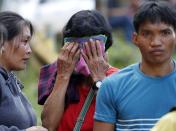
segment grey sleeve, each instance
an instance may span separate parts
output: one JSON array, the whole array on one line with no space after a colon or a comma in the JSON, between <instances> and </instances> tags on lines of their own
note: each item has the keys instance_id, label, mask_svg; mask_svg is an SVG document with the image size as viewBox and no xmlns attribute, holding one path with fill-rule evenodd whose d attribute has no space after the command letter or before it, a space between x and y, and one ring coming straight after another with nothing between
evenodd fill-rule
<instances>
[{"instance_id":1,"label":"grey sleeve","mask_svg":"<svg viewBox=\"0 0 176 131\"><path fill-rule=\"evenodd\" d=\"M26 131L26 129L20 129L15 126L8 127L3 125L0 125L0 131Z\"/></svg>"},{"instance_id":2,"label":"grey sleeve","mask_svg":"<svg viewBox=\"0 0 176 131\"><path fill-rule=\"evenodd\" d=\"M26 131L26 129L19 129L18 127L14 126L12 126L8 127L4 125L0 125L0 131ZM1 79L0 84L0 105L1 103L2 89L1 91L4 80L1 74L0 76L0 81Z\"/></svg>"}]
</instances>

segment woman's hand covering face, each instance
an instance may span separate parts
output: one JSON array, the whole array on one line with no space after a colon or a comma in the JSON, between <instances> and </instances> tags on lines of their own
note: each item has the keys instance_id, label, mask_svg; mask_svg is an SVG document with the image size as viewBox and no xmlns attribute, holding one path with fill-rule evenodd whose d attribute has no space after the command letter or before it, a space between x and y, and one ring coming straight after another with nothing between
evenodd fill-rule
<instances>
[{"instance_id":1,"label":"woman's hand covering face","mask_svg":"<svg viewBox=\"0 0 176 131\"><path fill-rule=\"evenodd\" d=\"M95 40L97 41L93 41L92 38L89 42L85 42L84 46L83 44L83 50L82 48L81 53L88 66L89 70L90 70L90 74L94 82L95 81L101 80L105 78L107 69L109 68L109 64L107 62L104 57L104 50L102 44L105 44L100 42L102 41Z\"/></svg>"},{"instance_id":2,"label":"woman's hand covering face","mask_svg":"<svg viewBox=\"0 0 176 131\"><path fill-rule=\"evenodd\" d=\"M80 56L80 51L78 47L78 43L77 43L71 42L73 43L66 43L62 48L59 54L58 59L58 68L57 75L61 77L69 78L71 75L75 67L75 65L78 60Z\"/></svg>"}]
</instances>

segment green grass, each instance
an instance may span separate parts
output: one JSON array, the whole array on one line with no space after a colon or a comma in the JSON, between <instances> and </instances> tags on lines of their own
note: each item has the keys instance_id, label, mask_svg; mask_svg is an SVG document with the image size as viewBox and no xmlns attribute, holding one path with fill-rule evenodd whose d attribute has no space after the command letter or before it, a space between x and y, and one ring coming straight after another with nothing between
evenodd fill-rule
<instances>
[{"instance_id":1,"label":"green grass","mask_svg":"<svg viewBox=\"0 0 176 131\"><path fill-rule=\"evenodd\" d=\"M108 51L109 61L111 65L119 68L122 68L126 66L136 62L140 60L140 55L138 50L134 45L133 43L128 43L123 40L122 37L116 37L119 35L115 33L113 33L113 41L114 41L112 46Z\"/></svg>"}]
</instances>

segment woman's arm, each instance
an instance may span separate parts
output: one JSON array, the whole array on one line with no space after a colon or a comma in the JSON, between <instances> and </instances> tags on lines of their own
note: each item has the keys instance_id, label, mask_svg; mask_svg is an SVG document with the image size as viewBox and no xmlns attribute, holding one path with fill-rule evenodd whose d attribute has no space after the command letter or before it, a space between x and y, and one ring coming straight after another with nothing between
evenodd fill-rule
<instances>
[{"instance_id":1,"label":"woman's arm","mask_svg":"<svg viewBox=\"0 0 176 131\"><path fill-rule=\"evenodd\" d=\"M65 103L65 96L67 88L69 81L69 79L65 78L66 79L61 79L57 78L57 79L52 92L46 101L44 105L44 107L42 113L41 120L42 118L42 125L51 131L55 131L57 128L64 111Z\"/></svg>"},{"instance_id":2,"label":"woman's arm","mask_svg":"<svg viewBox=\"0 0 176 131\"><path fill-rule=\"evenodd\" d=\"M57 128L63 114L65 105L65 96L67 88L69 83L70 77L75 67L75 65L79 58L80 52L80 50L78 50L78 44L74 43L69 43L65 45L64 46L61 50L58 59L58 67L56 81L52 91L50 95L47 99L44 105L44 106L41 118L42 120L42 125L51 131L55 131Z\"/></svg>"}]
</instances>

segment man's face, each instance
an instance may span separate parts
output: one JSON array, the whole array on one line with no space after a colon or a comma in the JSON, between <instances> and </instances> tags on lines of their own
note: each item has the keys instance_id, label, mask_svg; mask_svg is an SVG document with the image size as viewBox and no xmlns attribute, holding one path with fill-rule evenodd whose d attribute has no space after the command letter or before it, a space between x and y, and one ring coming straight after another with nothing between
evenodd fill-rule
<instances>
[{"instance_id":1,"label":"man's face","mask_svg":"<svg viewBox=\"0 0 176 131\"><path fill-rule=\"evenodd\" d=\"M167 24L160 22L156 23L146 22L142 24L141 23L138 33L134 33L133 37L133 41L138 48L140 49L142 56L142 61L147 63L154 64L160 64L165 63L171 59L173 51L174 51L176 42L176 37L175 32L173 27Z\"/></svg>"}]
</instances>

